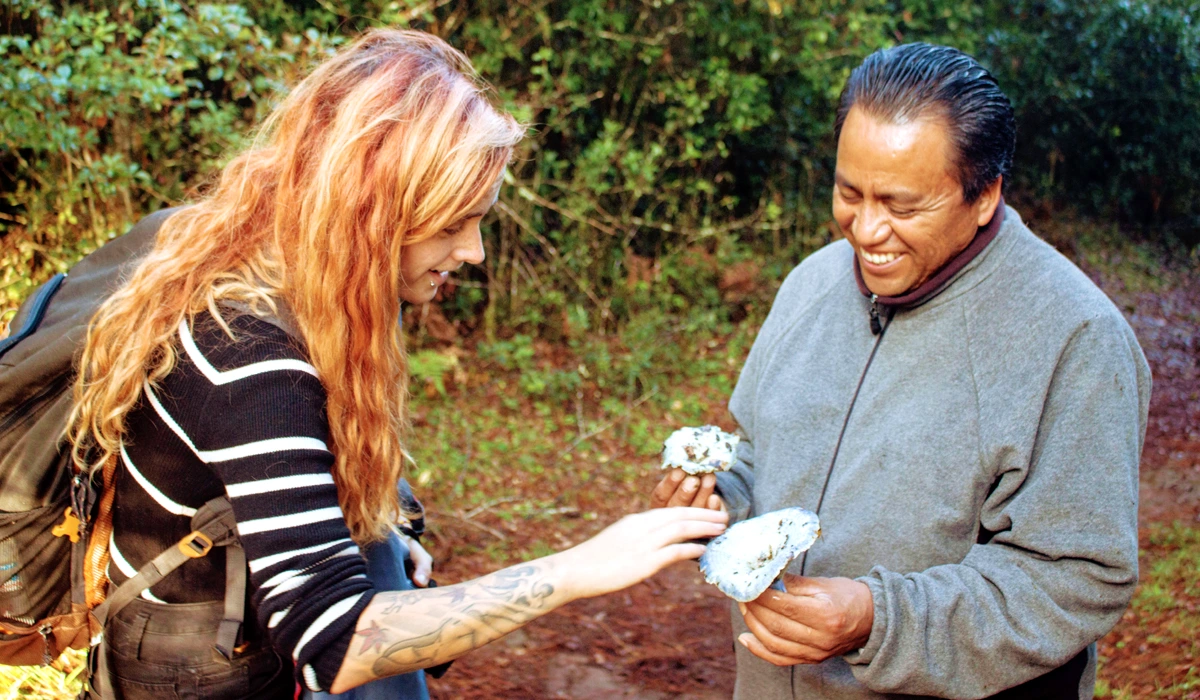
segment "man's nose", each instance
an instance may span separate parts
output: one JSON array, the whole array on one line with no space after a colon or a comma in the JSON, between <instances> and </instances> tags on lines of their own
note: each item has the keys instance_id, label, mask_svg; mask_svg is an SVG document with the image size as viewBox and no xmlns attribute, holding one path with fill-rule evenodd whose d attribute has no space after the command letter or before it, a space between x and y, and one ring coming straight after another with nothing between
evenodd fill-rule
<instances>
[{"instance_id":1,"label":"man's nose","mask_svg":"<svg viewBox=\"0 0 1200 700\"><path fill-rule=\"evenodd\" d=\"M860 246L870 246L884 243L890 236L892 231L889 220L881 206L869 204L864 204L855 218L853 232L856 240Z\"/></svg>"}]
</instances>

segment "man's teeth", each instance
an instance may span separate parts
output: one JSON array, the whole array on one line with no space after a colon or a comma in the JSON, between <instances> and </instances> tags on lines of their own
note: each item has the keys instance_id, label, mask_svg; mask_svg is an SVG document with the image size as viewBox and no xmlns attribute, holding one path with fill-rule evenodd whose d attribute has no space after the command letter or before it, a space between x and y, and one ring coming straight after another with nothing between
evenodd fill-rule
<instances>
[{"instance_id":1,"label":"man's teeth","mask_svg":"<svg viewBox=\"0 0 1200 700\"><path fill-rule=\"evenodd\" d=\"M870 263L878 265L886 264L894 260L899 256L895 253L875 254L869 253L864 251L860 254Z\"/></svg>"}]
</instances>

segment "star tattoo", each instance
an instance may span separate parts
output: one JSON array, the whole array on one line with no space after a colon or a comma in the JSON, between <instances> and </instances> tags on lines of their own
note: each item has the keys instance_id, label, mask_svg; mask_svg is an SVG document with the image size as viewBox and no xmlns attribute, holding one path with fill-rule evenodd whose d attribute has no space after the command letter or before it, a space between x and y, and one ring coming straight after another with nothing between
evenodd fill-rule
<instances>
[{"instance_id":1,"label":"star tattoo","mask_svg":"<svg viewBox=\"0 0 1200 700\"><path fill-rule=\"evenodd\" d=\"M378 622L372 621L371 628L356 631L354 635L364 637L364 645L360 653L368 653L377 647L381 652L387 640L387 632L376 623Z\"/></svg>"}]
</instances>

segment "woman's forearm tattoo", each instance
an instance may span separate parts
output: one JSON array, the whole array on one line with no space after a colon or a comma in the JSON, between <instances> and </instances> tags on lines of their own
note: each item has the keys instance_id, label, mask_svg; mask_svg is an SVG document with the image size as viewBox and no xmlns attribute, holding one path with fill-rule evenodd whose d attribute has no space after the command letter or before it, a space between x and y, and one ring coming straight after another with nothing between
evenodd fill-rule
<instances>
[{"instance_id":1,"label":"woman's forearm tattoo","mask_svg":"<svg viewBox=\"0 0 1200 700\"><path fill-rule=\"evenodd\" d=\"M372 674L377 677L388 676L430 666L455 657L494 640L547 612L554 589L544 565L526 564L501 571L474 581L445 588L389 594L392 598L380 612L369 628L358 630L354 635L363 639L360 654L365 663L374 652L380 654L371 663Z\"/></svg>"}]
</instances>

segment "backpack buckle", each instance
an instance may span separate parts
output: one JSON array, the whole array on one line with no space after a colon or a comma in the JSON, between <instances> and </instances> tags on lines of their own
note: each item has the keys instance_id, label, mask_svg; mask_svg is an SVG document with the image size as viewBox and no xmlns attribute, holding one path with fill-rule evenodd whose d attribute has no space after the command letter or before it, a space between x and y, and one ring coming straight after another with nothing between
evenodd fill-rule
<instances>
[{"instance_id":1,"label":"backpack buckle","mask_svg":"<svg viewBox=\"0 0 1200 700\"><path fill-rule=\"evenodd\" d=\"M213 546L212 540L206 535L199 531L194 531L178 543L178 547L183 554L190 558L201 558L207 555Z\"/></svg>"}]
</instances>

